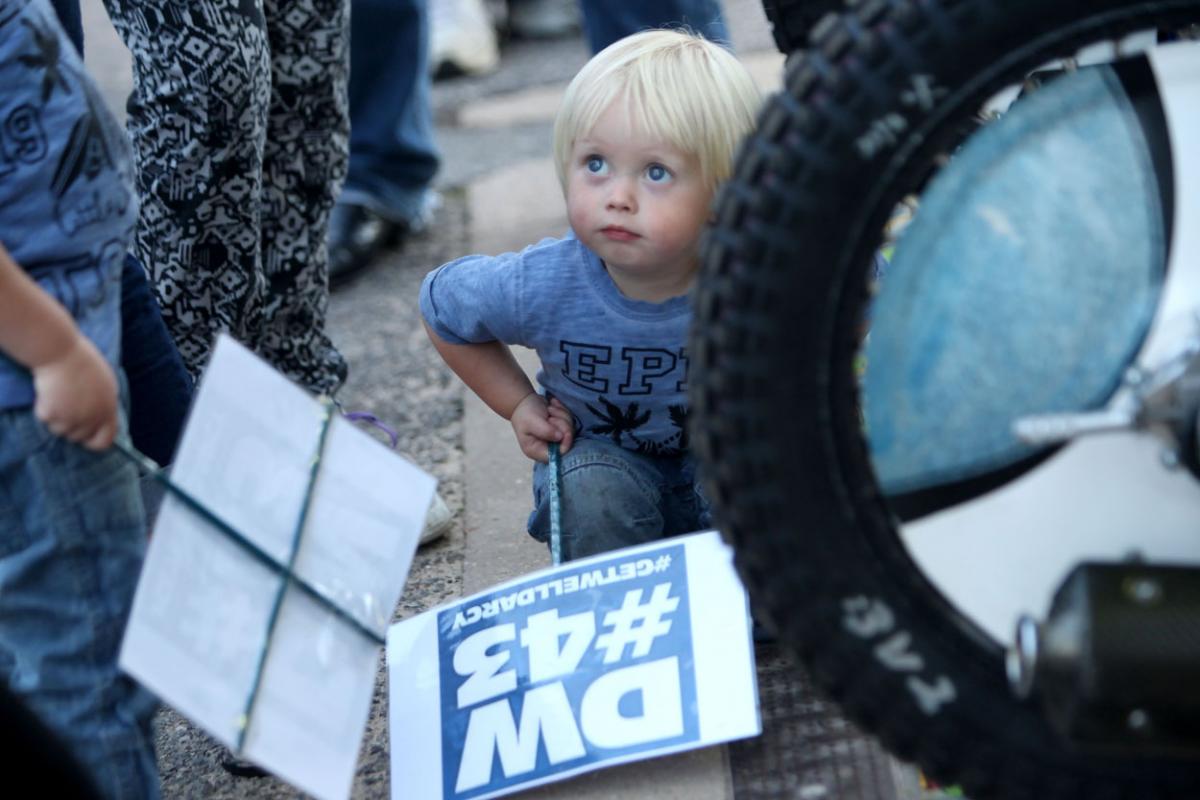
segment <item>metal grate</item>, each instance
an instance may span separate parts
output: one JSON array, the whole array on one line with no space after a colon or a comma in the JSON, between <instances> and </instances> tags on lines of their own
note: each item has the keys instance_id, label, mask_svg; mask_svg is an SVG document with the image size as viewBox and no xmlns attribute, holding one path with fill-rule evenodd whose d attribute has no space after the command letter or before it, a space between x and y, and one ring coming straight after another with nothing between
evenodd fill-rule
<instances>
[{"instance_id":1,"label":"metal grate","mask_svg":"<svg viewBox=\"0 0 1200 800\"><path fill-rule=\"evenodd\" d=\"M760 737L731 744L729 748L735 800L758 800L762 798L797 798L801 800L914 800L921 796L915 770L897 762L876 741L860 731L817 691L805 672L776 644L759 644L756 649L763 732Z\"/></svg>"}]
</instances>

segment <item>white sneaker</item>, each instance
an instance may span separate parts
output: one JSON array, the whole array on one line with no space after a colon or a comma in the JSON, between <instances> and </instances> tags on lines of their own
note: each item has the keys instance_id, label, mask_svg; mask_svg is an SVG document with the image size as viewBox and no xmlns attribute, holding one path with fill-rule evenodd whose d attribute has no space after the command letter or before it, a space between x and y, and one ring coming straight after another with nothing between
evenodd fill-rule
<instances>
[{"instance_id":1,"label":"white sneaker","mask_svg":"<svg viewBox=\"0 0 1200 800\"><path fill-rule=\"evenodd\" d=\"M510 0L508 15L508 24L513 34L527 38L556 38L578 31L581 27L581 17L577 0Z\"/></svg>"},{"instance_id":2,"label":"white sneaker","mask_svg":"<svg viewBox=\"0 0 1200 800\"><path fill-rule=\"evenodd\" d=\"M452 74L482 75L494 71L499 63L499 52L496 33L491 16L481 0L430 0L430 70L433 75Z\"/></svg>"},{"instance_id":3,"label":"white sneaker","mask_svg":"<svg viewBox=\"0 0 1200 800\"><path fill-rule=\"evenodd\" d=\"M447 534L452 522L452 514L436 489L419 538L418 546L437 540ZM339 411L346 420L359 425L365 430L371 430L377 438L380 434L387 435L393 450L397 448L399 436L395 430L381 421L371 412L347 412L338 404ZM425 204L431 215L441 203L440 196L436 193L431 191L426 193ZM419 466L414 458L405 452L397 451L402 457L415 466Z\"/></svg>"},{"instance_id":4,"label":"white sneaker","mask_svg":"<svg viewBox=\"0 0 1200 800\"><path fill-rule=\"evenodd\" d=\"M442 538L450 529L452 522L452 515L439 493L435 492L419 539L419 546L423 545Z\"/></svg>"}]
</instances>

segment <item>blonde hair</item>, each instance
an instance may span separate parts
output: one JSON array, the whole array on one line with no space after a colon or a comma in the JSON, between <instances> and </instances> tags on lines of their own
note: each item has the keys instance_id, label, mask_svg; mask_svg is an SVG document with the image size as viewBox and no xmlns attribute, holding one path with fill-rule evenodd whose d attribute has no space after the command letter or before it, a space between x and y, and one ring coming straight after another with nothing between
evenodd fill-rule
<instances>
[{"instance_id":1,"label":"blonde hair","mask_svg":"<svg viewBox=\"0 0 1200 800\"><path fill-rule=\"evenodd\" d=\"M698 158L705 181L713 188L730 176L735 151L743 137L753 129L762 97L745 67L726 48L682 29L657 29L634 34L612 44L590 59L567 87L554 125L554 158L559 179L564 189L572 148L579 137L587 134L608 107L623 96L631 122L649 135Z\"/></svg>"}]
</instances>

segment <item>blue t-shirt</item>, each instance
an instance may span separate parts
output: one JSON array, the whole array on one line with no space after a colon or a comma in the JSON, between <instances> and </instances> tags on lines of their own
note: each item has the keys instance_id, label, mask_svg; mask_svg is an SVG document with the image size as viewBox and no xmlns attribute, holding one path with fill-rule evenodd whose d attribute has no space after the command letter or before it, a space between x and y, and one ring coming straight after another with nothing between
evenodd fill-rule
<instances>
[{"instance_id":1,"label":"blue t-shirt","mask_svg":"<svg viewBox=\"0 0 1200 800\"><path fill-rule=\"evenodd\" d=\"M474 255L443 265L426 276L420 294L420 310L431 328L448 343L460 344L496 341L535 349L543 366L536 377L548 396L557 397L575 416L577 437L607 439L629 449L652 456L678 456L687 451L687 360L686 341L692 311L687 296L656 303L628 299L615 286L600 259L575 238L547 239L524 250L494 257Z\"/></svg>"},{"instance_id":2,"label":"blue t-shirt","mask_svg":"<svg viewBox=\"0 0 1200 800\"><path fill-rule=\"evenodd\" d=\"M0 159L0 240L13 258L44 289L64 305L84 333L113 365L118 364L120 325L120 272L138 210L132 186L132 162L128 140L105 104L46 0L0 0ZM31 405L34 391L28 371L0 353L0 409Z\"/></svg>"}]
</instances>

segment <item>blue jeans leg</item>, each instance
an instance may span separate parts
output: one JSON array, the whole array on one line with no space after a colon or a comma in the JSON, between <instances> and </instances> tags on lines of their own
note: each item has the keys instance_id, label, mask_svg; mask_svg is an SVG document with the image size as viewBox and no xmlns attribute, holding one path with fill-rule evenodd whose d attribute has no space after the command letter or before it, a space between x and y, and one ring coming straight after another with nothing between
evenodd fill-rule
<instances>
[{"instance_id":1,"label":"blue jeans leg","mask_svg":"<svg viewBox=\"0 0 1200 800\"><path fill-rule=\"evenodd\" d=\"M690 459L657 459L643 456L605 440L581 439L562 457L560 467L562 555L564 561L658 540L664 537L698 530L706 511L703 499L696 491L694 462ZM538 464L534 474L535 507L528 524L530 534L543 542L549 539L549 494L545 486L545 466Z\"/></svg>"},{"instance_id":2,"label":"blue jeans leg","mask_svg":"<svg viewBox=\"0 0 1200 800\"><path fill-rule=\"evenodd\" d=\"M135 468L114 450L95 454L51 435L28 409L0 412L0 678L62 739L107 798L157 798L159 791L151 725L156 700L117 669L117 656L147 542Z\"/></svg>"},{"instance_id":3,"label":"blue jeans leg","mask_svg":"<svg viewBox=\"0 0 1200 800\"><path fill-rule=\"evenodd\" d=\"M580 0L584 18L585 33L591 50L595 53L619 39L643 30L668 26L685 26L711 40L728 44L730 40L719 2L714 0L608 0Z\"/></svg>"},{"instance_id":4,"label":"blue jeans leg","mask_svg":"<svg viewBox=\"0 0 1200 800\"><path fill-rule=\"evenodd\" d=\"M427 66L429 31L427 0L351 0L351 69L349 81L349 108L351 127L349 171L339 201L368 207L385 218L397 223L418 220L425 206L425 197L439 164L434 140L429 79Z\"/></svg>"}]
</instances>

